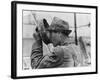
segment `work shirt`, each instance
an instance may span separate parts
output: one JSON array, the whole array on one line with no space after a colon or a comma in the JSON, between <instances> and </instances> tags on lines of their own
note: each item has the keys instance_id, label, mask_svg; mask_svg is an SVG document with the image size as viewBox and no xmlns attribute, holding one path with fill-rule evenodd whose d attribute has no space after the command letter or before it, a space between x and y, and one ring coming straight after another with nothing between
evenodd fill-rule
<instances>
[{"instance_id":1,"label":"work shirt","mask_svg":"<svg viewBox=\"0 0 100 80\"><path fill-rule=\"evenodd\" d=\"M62 44L61 45L54 48L54 52L50 55L46 54L48 55L43 55L43 49L42 45L43 47L42 42L40 39L36 39L38 40L35 40L32 47L31 58L31 65L32 69L41 68L48 68L63 67L69 67L80 66L78 65L82 64L83 60L83 58L81 54L80 48L74 44L72 43L68 43L68 41L66 41Z\"/></svg>"}]
</instances>

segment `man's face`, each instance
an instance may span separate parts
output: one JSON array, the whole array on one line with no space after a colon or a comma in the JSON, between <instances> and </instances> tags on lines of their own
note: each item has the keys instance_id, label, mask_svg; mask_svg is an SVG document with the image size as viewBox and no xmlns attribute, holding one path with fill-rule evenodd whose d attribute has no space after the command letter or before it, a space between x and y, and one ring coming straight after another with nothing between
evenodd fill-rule
<instances>
[{"instance_id":1,"label":"man's face","mask_svg":"<svg viewBox=\"0 0 100 80\"><path fill-rule=\"evenodd\" d=\"M54 46L56 46L60 44L61 42L61 33L57 32L51 32L51 40Z\"/></svg>"}]
</instances>

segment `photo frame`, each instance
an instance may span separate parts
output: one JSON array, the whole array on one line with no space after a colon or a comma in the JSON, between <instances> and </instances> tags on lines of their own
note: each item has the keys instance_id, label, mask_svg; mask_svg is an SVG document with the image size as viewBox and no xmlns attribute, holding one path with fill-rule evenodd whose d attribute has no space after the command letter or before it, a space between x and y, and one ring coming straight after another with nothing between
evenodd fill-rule
<instances>
[{"instance_id":1,"label":"photo frame","mask_svg":"<svg viewBox=\"0 0 100 80\"><path fill-rule=\"evenodd\" d=\"M19 79L19 78L38 78L38 77L68 76L68 75L85 75L85 74L97 74L98 70L98 61L97 61L97 58L98 58L98 53L97 53L97 49L99 48L97 47L98 41L97 41L97 34L98 33L97 30L98 30L98 24L97 18L98 18L98 14L97 13L98 12L98 7L97 6L89 6L89 5L57 4L57 3L24 2L24 1L13 1L11 2L11 78L13 78L13 79ZM69 24L69 29L73 32L69 35L72 41L73 41L67 44L71 44L71 45L74 44L76 46L75 51L80 48L82 49L85 46L86 48L84 48L85 49L85 52L86 54L83 54L81 55L81 58L83 58L83 62L84 60L87 61L81 64L81 63L78 63L78 66L75 66L73 67L48 67L44 69L44 68L40 68L41 69L37 68L37 69L32 68L31 62L32 45L33 44L35 39L33 38L34 35L33 34L34 32L37 32L35 31L37 26L40 26L38 24L39 23L39 20L46 19L49 25L51 26L53 24L54 25L53 20L55 17L59 17L57 18L57 21L60 21L63 22L62 20L66 21ZM43 56L45 55L44 53L46 53L46 55L50 53L47 53L47 51L48 49L46 49L48 46L45 45L43 42ZM56 22L55 20L54 22L56 22L57 24L63 24L59 22L59 23ZM76 53L78 54L80 52L80 50L77 51ZM84 53L84 51L82 52L82 50L81 50L81 53L79 54ZM82 47L80 43L82 43L83 46ZM86 60L85 60L85 58L87 56ZM60 30L57 31L60 32ZM70 51L70 49L67 50ZM85 57L82 57L82 56L85 56ZM82 61L82 60L79 60L79 61ZM79 48L77 48L78 46ZM52 64L50 66L54 64ZM83 41L83 44L82 41ZM65 52L64 55L66 52ZM44 60L45 61L46 59ZM33 65L36 63L33 64ZM52 42L53 43L53 41ZM78 56L80 58L80 57ZM44 57L43 58L44 59ZM41 61L42 62L42 60Z\"/></svg>"}]
</instances>

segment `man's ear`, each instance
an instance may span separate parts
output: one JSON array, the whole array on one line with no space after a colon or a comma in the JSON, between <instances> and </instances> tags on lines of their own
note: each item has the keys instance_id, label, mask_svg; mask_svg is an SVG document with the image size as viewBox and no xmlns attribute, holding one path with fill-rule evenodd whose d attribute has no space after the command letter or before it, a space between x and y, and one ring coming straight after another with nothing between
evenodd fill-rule
<instances>
[{"instance_id":1,"label":"man's ear","mask_svg":"<svg viewBox=\"0 0 100 80\"><path fill-rule=\"evenodd\" d=\"M45 29L49 28L49 25L46 19L43 19L44 28L47 28Z\"/></svg>"}]
</instances>

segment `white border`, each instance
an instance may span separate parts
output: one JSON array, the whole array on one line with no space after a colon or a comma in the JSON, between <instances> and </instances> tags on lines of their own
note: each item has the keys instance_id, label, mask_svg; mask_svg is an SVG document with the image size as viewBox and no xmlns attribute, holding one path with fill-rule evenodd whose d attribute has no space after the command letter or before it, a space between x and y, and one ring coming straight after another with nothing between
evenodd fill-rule
<instances>
[{"instance_id":1,"label":"white border","mask_svg":"<svg viewBox=\"0 0 100 80\"><path fill-rule=\"evenodd\" d=\"M90 72L95 72L96 67L95 63L96 65L96 59L95 59L96 57L95 48L96 50L95 45L96 45L95 42L95 37L96 39L95 33L96 29L95 31L96 27L95 29L96 26L95 19L96 21L95 17L95 13L96 13L95 9L85 8L80 8L66 7L52 6L48 6L42 5L44 6L40 5L29 5L21 4L17 4L17 76L32 76L43 75L58 74L62 74L67 73L65 74L71 73L75 73ZM49 69L44 69L28 70L22 70L22 11L23 9L28 10L40 10L51 11L55 11L70 12L80 12L87 13L91 13L91 44L92 42L91 49L92 54L91 57L91 63L92 63L90 67L81 67L65 68Z\"/></svg>"}]
</instances>

